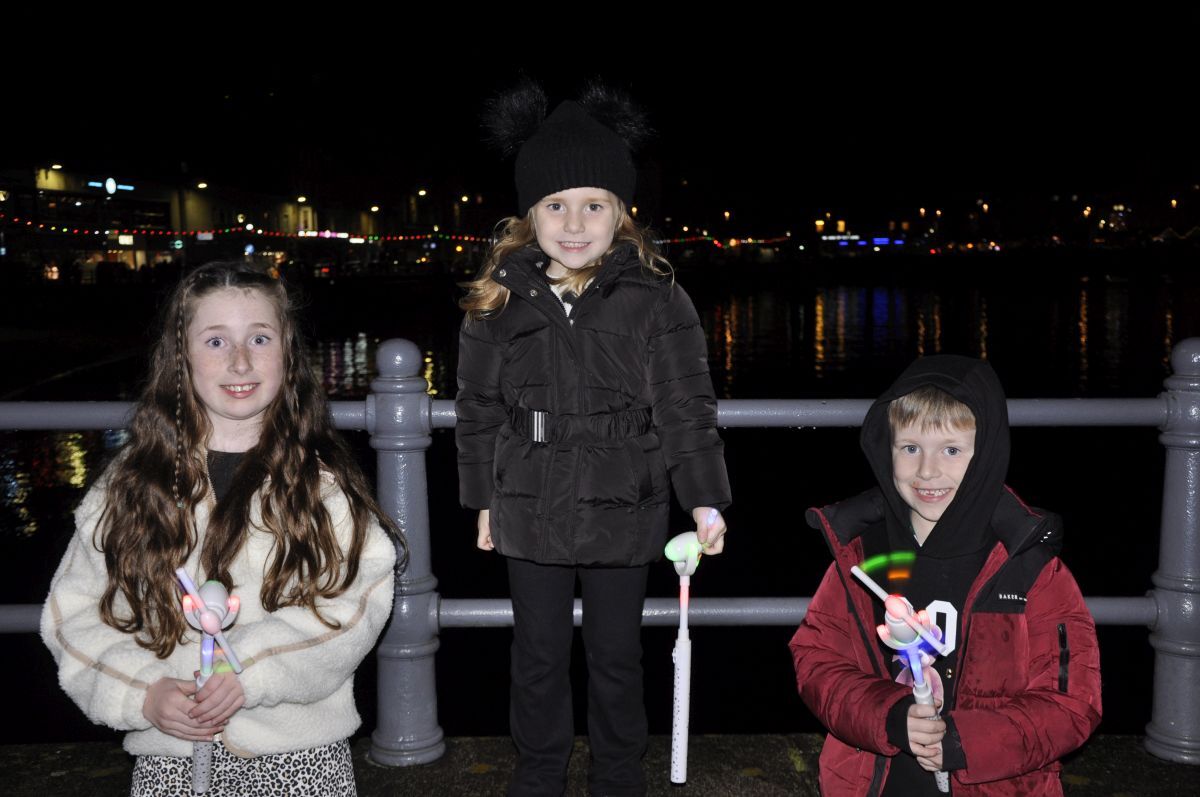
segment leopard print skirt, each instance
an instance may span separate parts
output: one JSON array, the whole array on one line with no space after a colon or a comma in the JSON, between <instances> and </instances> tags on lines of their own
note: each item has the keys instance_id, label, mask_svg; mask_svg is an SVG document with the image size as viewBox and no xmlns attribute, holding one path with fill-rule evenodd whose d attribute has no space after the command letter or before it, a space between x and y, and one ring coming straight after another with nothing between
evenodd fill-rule
<instances>
[{"instance_id":1,"label":"leopard print skirt","mask_svg":"<svg viewBox=\"0 0 1200 797\"><path fill-rule=\"evenodd\" d=\"M350 747L347 740L295 752L249 758L240 758L232 754L218 741L213 744L212 783L205 797L294 797L317 795L333 797L357 797ZM192 793L192 759L187 757L143 755L135 758L130 797L190 797Z\"/></svg>"}]
</instances>

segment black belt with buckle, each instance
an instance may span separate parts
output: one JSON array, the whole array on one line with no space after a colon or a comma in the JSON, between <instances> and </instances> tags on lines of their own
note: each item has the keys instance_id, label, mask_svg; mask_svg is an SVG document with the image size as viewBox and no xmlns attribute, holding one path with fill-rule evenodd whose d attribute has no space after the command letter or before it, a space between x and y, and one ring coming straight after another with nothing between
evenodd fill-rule
<instances>
[{"instance_id":1,"label":"black belt with buckle","mask_svg":"<svg viewBox=\"0 0 1200 797\"><path fill-rule=\"evenodd\" d=\"M653 428L651 408L640 408L587 415L558 414L515 406L510 413L511 426L515 432L537 443L566 442L594 442L626 439L646 434Z\"/></svg>"}]
</instances>

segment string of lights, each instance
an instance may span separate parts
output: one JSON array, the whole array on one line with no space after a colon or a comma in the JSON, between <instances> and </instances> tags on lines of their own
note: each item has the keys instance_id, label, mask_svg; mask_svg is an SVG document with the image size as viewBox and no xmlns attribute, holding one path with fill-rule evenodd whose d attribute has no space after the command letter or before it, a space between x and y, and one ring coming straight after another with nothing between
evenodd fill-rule
<instances>
[{"instance_id":1,"label":"string of lights","mask_svg":"<svg viewBox=\"0 0 1200 797\"><path fill-rule=\"evenodd\" d=\"M277 238L307 238L346 239L358 242L385 242L396 241L441 240L472 242L487 242L488 238L479 236L442 233L431 233L400 235L366 235L326 230L300 230L293 233L265 230L249 224L220 228L189 230L166 230L147 228L119 228L99 229L60 224L51 224L0 213L0 222L6 222L15 226L23 226L37 232L87 236L130 235L177 238L197 237L201 238L222 235L245 234Z\"/></svg>"},{"instance_id":2,"label":"string of lights","mask_svg":"<svg viewBox=\"0 0 1200 797\"><path fill-rule=\"evenodd\" d=\"M311 238L347 240L353 243L381 243L415 241L451 241L471 243L490 243L490 237L476 235L443 233L439 232L398 235L367 235L327 230L301 230L294 232L268 231L250 224L200 230L166 230L146 228L118 228L100 229L61 224L46 223L0 213L0 222L26 228L34 232L86 236L124 235L171 238L197 238L202 240L218 236L245 234L273 238L288 238L292 239ZM721 240L705 234L679 237L655 239L658 245L710 244L719 249L741 246L770 246L788 242L790 235L767 238L733 238Z\"/></svg>"}]
</instances>

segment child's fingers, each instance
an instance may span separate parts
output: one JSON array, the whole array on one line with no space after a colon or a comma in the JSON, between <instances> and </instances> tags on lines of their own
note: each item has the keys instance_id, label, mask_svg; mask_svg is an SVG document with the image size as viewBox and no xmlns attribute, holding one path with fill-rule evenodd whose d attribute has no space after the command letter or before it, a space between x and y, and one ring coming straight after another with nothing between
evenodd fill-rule
<instances>
[{"instance_id":1,"label":"child's fingers","mask_svg":"<svg viewBox=\"0 0 1200 797\"><path fill-rule=\"evenodd\" d=\"M909 718L933 718L938 716L938 711L936 706L914 703L909 707L908 714Z\"/></svg>"},{"instance_id":2,"label":"child's fingers","mask_svg":"<svg viewBox=\"0 0 1200 797\"><path fill-rule=\"evenodd\" d=\"M245 703L244 693L238 692L219 695L207 701L202 705L192 709L191 717L195 722L207 725L224 725Z\"/></svg>"},{"instance_id":3,"label":"child's fingers","mask_svg":"<svg viewBox=\"0 0 1200 797\"><path fill-rule=\"evenodd\" d=\"M478 515L477 522L477 548L487 551L494 550L494 546L490 532L490 511L486 510L481 510Z\"/></svg>"},{"instance_id":4,"label":"child's fingers","mask_svg":"<svg viewBox=\"0 0 1200 797\"><path fill-rule=\"evenodd\" d=\"M926 733L928 732L915 732L910 730L909 735L909 742L916 753L916 745L929 746L939 744L944 737L944 732Z\"/></svg>"},{"instance_id":5,"label":"child's fingers","mask_svg":"<svg viewBox=\"0 0 1200 797\"><path fill-rule=\"evenodd\" d=\"M910 718L907 724L910 733L917 732L929 734L936 734L940 735L944 734L946 726L944 720L936 717L927 719L919 718Z\"/></svg>"},{"instance_id":6,"label":"child's fingers","mask_svg":"<svg viewBox=\"0 0 1200 797\"><path fill-rule=\"evenodd\" d=\"M693 510L693 518L697 526L697 537L703 547L703 554L714 555L722 553L724 548L724 539L727 529L725 520L718 510L706 507L698 507Z\"/></svg>"},{"instance_id":7,"label":"child's fingers","mask_svg":"<svg viewBox=\"0 0 1200 797\"><path fill-rule=\"evenodd\" d=\"M930 758L937 752L939 748L936 743L928 744L922 744L910 739L910 747L913 753L919 760L923 758Z\"/></svg>"},{"instance_id":8,"label":"child's fingers","mask_svg":"<svg viewBox=\"0 0 1200 797\"><path fill-rule=\"evenodd\" d=\"M703 553L707 555L716 555L722 553L725 545L725 529L722 527L718 533L710 534L708 541L704 543Z\"/></svg>"},{"instance_id":9,"label":"child's fingers","mask_svg":"<svg viewBox=\"0 0 1200 797\"><path fill-rule=\"evenodd\" d=\"M930 752L927 754L918 754L916 757L918 764L927 771L935 772L943 769L942 746L940 742L927 748Z\"/></svg>"},{"instance_id":10,"label":"child's fingers","mask_svg":"<svg viewBox=\"0 0 1200 797\"><path fill-rule=\"evenodd\" d=\"M188 715L195 721L211 724L221 724L240 708L244 703L244 691L237 676L231 673L223 673L211 677L197 695L195 702Z\"/></svg>"},{"instance_id":11,"label":"child's fingers","mask_svg":"<svg viewBox=\"0 0 1200 797\"><path fill-rule=\"evenodd\" d=\"M150 686L143 707L143 714L156 728L172 736L189 741L209 741L220 728L218 724L200 722L189 716L189 712L194 706L191 695L196 692L194 682L165 678Z\"/></svg>"},{"instance_id":12,"label":"child's fingers","mask_svg":"<svg viewBox=\"0 0 1200 797\"><path fill-rule=\"evenodd\" d=\"M207 725L223 725L245 702L244 694L231 692L216 695L192 709L191 717L195 722Z\"/></svg>"},{"instance_id":13,"label":"child's fingers","mask_svg":"<svg viewBox=\"0 0 1200 797\"><path fill-rule=\"evenodd\" d=\"M936 772L942 769L941 759L940 755L933 757L917 757L917 762L925 771Z\"/></svg>"},{"instance_id":14,"label":"child's fingers","mask_svg":"<svg viewBox=\"0 0 1200 797\"><path fill-rule=\"evenodd\" d=\"M936 716L931 717L919 716L933 707L915 704L910 707L907 728L910 745L915 753L920 755L916 746L928 746L940 744L945 734L946 726L945 721Z\"/></svg>"},{"instance_id":15,"label":"child's fingers","mask_svg":"<svg viewBox=\"0 0 1200 797\"><path fill-rule=\"evenodd\" d=\"M198 726L180 722L164 722L158 729L172 736L189 741L212 741L213 737L222 729L219 725L204 725Z\"/></svg>"}]
</instances>

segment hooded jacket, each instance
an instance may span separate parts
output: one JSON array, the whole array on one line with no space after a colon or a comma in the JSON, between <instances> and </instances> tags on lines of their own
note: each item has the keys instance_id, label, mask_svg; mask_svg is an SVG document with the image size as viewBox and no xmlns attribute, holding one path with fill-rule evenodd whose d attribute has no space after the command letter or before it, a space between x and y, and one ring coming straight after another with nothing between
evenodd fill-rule
<instances>
[{"instance_id":1,"label":"hooded jacket","mask_svg":"<svg viewBox=\"0 0 1200 797\"><path fill-rule=\"evenodd\" d=\"M911 688L898 683L874 628L882 604L851 575L850 568L889 549L915 553L909 573L879 576L886 590L903 593L918 609L934 599L949 600L958 610L956 651L937 664L945 689L943 755L957 795L1061 794L1058 758L1082 745L1100 720L1099 658L1093 622L1071 574L1056 556L1062 536L1058 517L1027 506L1003 484L1009 451L1006 403L996 375L985 362L942 355L918 360L873 405L864 422L860 441L880 486L854 498L808 513L809 524L822 532L834 558L791 644L801 698L830 731L821 754L821 785L823 794L871 795L932 787L932 776L922 785L904 760L904 786L889 781L896 757L904 752L887 725L911 703ZM893 482L888 404L924 385L937 386L968 406L976 418L974 455L951 502L921 547L913 541L909 510Z\"/></svg>"},{"instance_id":2,"label":"hooded jacket","mask_svg":"<svg viewBox=\"0 0 1200 797\"><path fill-rule=\"evenodd\" d=\"M707 368L707 348L696 311L686 293L671 280L646 273L633 246L624 245L608 256L594 279L573 304L569 318L543 272L549 259L534 246L512 254L492 275L512 293L506 306L489 319L464 321L460 335L456 434L462 506L490 510L491 537L500 554L545 564L635 566L657 559L666 538L670 484L685 510L707 505L722 509L731 502L722 445L716 429L716 402ZM531 410L547 413L543 421L532 421ZM541 436L531 427L541 422Z\"/></svg>"}]
</instances>

